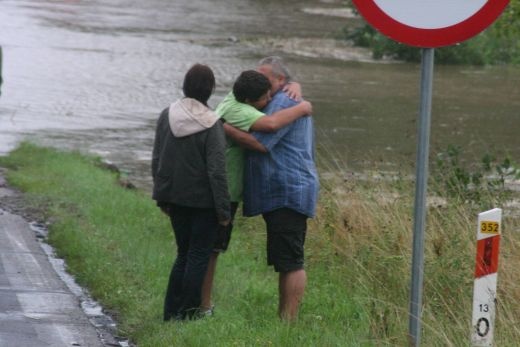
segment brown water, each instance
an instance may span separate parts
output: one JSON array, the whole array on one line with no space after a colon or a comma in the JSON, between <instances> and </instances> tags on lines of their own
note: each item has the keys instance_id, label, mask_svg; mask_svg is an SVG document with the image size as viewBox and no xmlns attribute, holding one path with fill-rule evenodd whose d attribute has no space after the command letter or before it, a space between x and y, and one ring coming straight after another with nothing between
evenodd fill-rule
<instances>
[{"instance_id":1,"label":"brown water","mask_svg":"<svg viewBox=\"0 0 520 347\"><path fill-rule=\"evenodd\" d=\"M4 53L4 83L0 100L0 153L6 153L25 138L45 145L96 153L120 166L141 187L149 189L149 165L155 120L162 109L179 96L183 74L195 61L209 64L215 71L218 87L210 102L214 106L222 99L241 70L253 68L257 60L265 55L278 54L286 58L295 76L303 85L305 97L314 103L319 155L344 170L360 172L377 168L394 171L404 167L409 170L415 158L420 66L415 64L391 63L372 63L368 53L333 39L344 25L359 25L359 19L351 18L342 6L342 1L178 0L0 0L0 40ZM449 144L458 144L473 152L509 153L514 160L520 161L520 140L516 133L520 127L520 69L502 66L485 68L436 66L435 73L431 142L433 153Z\"/></svg>"}]
</instances>

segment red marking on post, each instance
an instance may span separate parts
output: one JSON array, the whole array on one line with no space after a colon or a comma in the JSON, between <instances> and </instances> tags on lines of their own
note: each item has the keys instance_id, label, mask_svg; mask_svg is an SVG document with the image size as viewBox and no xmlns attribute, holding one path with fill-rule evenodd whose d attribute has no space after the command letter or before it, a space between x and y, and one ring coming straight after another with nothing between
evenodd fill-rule
<instances>
[{"instance_id":1,"label":"red marking on post","mask_svg":"<svg viewBox=\"0 0 520 347\"><path fill-rule=\"evenodd\" d=\"M500 235L495 236L479 240L478 239L477 246L477 254L476 261L475 278L477 278L497 272L498 266Z\"/></svg>"}]
</instances>

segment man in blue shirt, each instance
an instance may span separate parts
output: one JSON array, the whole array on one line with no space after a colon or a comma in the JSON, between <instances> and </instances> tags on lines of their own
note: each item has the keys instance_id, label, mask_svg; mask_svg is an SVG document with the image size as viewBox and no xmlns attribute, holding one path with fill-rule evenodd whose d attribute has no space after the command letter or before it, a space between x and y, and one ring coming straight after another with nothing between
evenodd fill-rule
<instances>
[{"instance_id":1,"label":"man in blue shirt","mask_svg":"<svg viewBox=\"0 0 520 347\"><path fill-rule=\"evenodd\" d=\"M314 161L314 134L312 117L303 117L273 133L253 133L256 139L266 147L268 153L248 152L246 156L244 196L244 216L253 216L262 214L267 227L267 256L269 265L274 265L275 272L279 272L279 315L282 319L290 321L296 319L299 305L302 299L307 279L304 267L304 244L308 218L314 217L319 187L318 177ZM290 81L290 76L280 57L268 57L261 61L257 69L271 81L273 97L271 101L263 111L268 115L285 108L294 106L297 102L289 98L282 90L283 86Z\"/></svg>"}]
</instances>

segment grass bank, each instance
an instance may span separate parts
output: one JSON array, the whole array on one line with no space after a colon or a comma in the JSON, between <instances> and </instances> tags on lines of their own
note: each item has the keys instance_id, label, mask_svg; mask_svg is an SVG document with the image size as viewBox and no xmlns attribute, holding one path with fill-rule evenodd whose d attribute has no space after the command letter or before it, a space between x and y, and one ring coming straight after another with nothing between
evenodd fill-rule
<instances>
[{"instance_id":1,"label":"grass bank","mask_svg":"<svg viewBox=\"0 0 520 347\"><path fill-rule=\"evenodd\" d=\"M43 208L50 223L49 241L67 261L69 271L117 318L121 334L129 337L140 346L403 346L407 344L408 308L413 188L410 181L374 182L346 182L338 175L323 181L318 217L311 222L306 247L309 282L298 323L290 325L282 323L276 318L277 298L277 276L265 263L265 238L261 218L239 218L229 251L221 257L217 273L215 293L216 313L214 318L185 323L162 323L162 301L170 267L174 257L174 240L168 221L157 209L147 193L125 189L118 184L116 174L99 167L99 159L78 154L38 147L25 143L6 157L0 158L0 165L8 168L8 182L26 192L28 203ZM470 332L476 214L472 207L460 204L433 207L429 212L424 291L423 344L427 346L467 346ZM519 342L520 274L515 269L520 260L517 220L505 217L499 279L499 300L496 345L511 346Z\"/></svg>"}]
</instances>

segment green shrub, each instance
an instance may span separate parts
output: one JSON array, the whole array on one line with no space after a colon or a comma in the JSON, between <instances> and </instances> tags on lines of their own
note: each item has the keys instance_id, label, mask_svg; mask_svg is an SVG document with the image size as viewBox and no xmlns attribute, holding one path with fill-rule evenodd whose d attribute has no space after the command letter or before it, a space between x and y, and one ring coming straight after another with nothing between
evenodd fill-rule
<instances>
[{"instance_id":1,"label":"green shrub","mask_svg":"<svg viewBox=\"0 0 520 347\"><path fill-rule=\"evenodd\" d=\"M515 163L514 164L508 156L499 161L495 156L488 154L484 155L479 166L466 164L461 159L462 151L461 147L449 145L446 149L438 153L433 167L432 174L435 184L437 194L451 198L469 202L480 206L483 208L492 208L486 205L485 201L489 201L488 197L494 197L491 201L503 203L511 199L512 193L506 186L506 181L510 181L520 179L520 170Z\"/></svg>"},{"instance_id":2,"label":"green shrub","mask_svg":"<svg viewBox=\"0 0 520 347\"><path fill-rule=\"evenodd\" d=\"M469 40L453 46L438 48L434 51L436 62L443 64L469 64L474 65L503 64L507 63L520 64L520 9L520 0L512 0L500 18L484 32ZM344 36L347 40L351 40L358 46L371 48L375 59L387 58L415 62L420 61L421 52L419 48L405 45L394 41L379 33L370 26L366 24L353 30L344 29Z\"/></svg>"}]
</instances>

